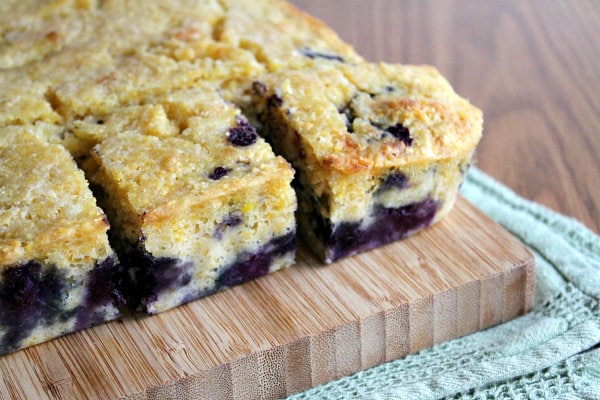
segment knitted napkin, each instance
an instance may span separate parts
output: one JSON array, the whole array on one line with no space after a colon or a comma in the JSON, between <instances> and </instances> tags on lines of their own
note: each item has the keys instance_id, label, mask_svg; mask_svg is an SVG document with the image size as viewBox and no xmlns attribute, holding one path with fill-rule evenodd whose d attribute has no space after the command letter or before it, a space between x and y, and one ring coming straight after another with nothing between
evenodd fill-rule
<instances>
[{"instance_id":1,"label":"knitted napkin","mask_svg":"<svg viewBox=\"0 0 600 400\"><path fill-rule=\"evenodd\" d=\"M442 398L477 399L600 399L600 238L580 223L520 197L476 168L471 169L461 189L462 195L526 244L536 256L536 295L533 311L517 319L422 351L289 397L290 400L311 399L434 399Z\"/></svg>"}]
</instances>

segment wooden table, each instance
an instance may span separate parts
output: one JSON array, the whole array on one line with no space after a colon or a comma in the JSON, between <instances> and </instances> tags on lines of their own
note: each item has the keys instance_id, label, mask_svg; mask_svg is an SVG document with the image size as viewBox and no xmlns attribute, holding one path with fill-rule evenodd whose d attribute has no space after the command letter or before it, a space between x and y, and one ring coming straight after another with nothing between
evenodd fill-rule
<instances>
[{"instance_id":1,"label":"wooden table","mask_svg":"<svg viewBox=\"0 0 600 400\"><path fill-rule=\"evenodd\" d=\"M363 56L370 61L434 65L448 78L457 91L483 110L485 121L485 132L477 153L477 166L524 197L579 220L596 233L600 233L600 41L600 1L506 1L304 0L293 0L294 4L330 25Z\"/></svg>"}]
</instances>

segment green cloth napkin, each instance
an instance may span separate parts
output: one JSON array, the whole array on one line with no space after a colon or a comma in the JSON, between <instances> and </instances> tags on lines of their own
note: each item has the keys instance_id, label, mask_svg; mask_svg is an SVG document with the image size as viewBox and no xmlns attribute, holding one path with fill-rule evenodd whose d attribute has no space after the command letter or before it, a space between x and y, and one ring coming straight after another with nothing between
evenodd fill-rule
<instances>
[{"instance_id":1,"label":"green cloth napkin","mask_svg":"<svg viewBox=\"0 0 600 400\"><path fill-rule=\"evenodd\" d=\"M507 323L435 346L417 353L289 397L290 400L311 399L433 399L441 398L484 399L600 399L600 238L578 222L520 197L476 168L472 167L461 189L462 195L530 247L536 258L536 297L533 311Z\"/></svg>"}]
</instances>

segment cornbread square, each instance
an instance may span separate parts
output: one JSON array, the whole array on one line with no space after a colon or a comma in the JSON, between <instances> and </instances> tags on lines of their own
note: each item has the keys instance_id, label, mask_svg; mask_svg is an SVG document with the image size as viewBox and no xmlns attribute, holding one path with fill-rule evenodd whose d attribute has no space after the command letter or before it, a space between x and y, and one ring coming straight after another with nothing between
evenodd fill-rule
<instances>
[{"instance_id":1,"label":"cornbread square","mask_svg":"<svg viewBox=\"0 0 600 400\"><path fill-rule=\"evenodd\" d=\"M440 220L450 209L482 131L482 116L480 111L456 94L446 80L434 68L380 64L361 64L272 74L255 83L256 92L264 106L261 117L265 135L278 153L290 161L298 173L299 232L327 263L410 235Z\"/></svg>"},{"instance_id":2,"label":"cornbread square","mask_svg":"<svg viewBox=\"0 0 600 400\"><path fill-rule=\"evenodd\" d=\"M133 303L141 310L151 313L158 313L214 292L289 266L294 261L295 245L295 219L296 199L290 184L294 172L286 161L274 155L271 149L246 121L239 117L224 131L207 130L201 120L192 120L180 137L159 137L130 132L109 137L94 147L94 158L98 168L92 179L99 188L99 199L114 225L114 241L124 265L128 265Z\"/></svg>"},{"instance_id":3,"label":"cornbread square","mask_svg":"<svg viewBox=\"0 0 600 400\"><path fill-rule=\"evenodd\" d=\"M48 135L41 127L7 127L0 130L0 355L119 317L122 298L119 291L121 271L118 261L109 244L107 236L108 222L104 214L97 206L82 173L64 148L58 145L46 143L40 139Z\"/></svg>"}]
</instances>

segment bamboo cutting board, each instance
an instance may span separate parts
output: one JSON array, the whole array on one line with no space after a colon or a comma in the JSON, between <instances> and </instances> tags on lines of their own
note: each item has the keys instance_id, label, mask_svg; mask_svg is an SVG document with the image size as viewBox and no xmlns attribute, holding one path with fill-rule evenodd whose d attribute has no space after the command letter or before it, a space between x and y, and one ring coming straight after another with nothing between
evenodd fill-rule
<instances>
[{"instance_id":1,"label":"bamboo cutting board","mask_svg":"<svg viewBox=\"0 0 600 400\"><path fill-rule=\"evenodd\" d=\"M535 273L534 258L524 245L460 197L451 213L437 225L409 239L326 266L322 265L306 252L299 252L296 266L152 317L126 318L51 341L0 358L0 398L47 399L201 399L260 399L279 398L472 332L509 320L526 312L533 306Z\"/></svg>"}]
</instances>

